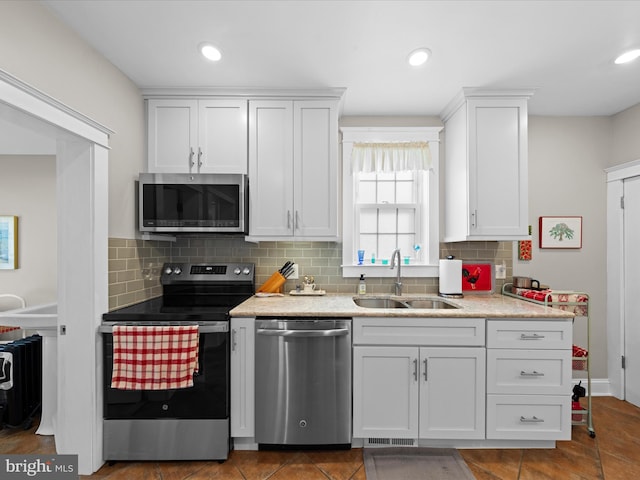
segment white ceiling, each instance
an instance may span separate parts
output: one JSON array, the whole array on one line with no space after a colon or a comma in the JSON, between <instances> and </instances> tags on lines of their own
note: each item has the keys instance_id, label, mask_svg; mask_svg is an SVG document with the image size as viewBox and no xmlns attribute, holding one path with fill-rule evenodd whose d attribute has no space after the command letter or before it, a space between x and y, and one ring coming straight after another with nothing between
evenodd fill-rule
<instances>
[{"instance_id":1,"label":"white ceiling","mask_svg":"<svg viewBox=\"0 0 640 480\"><path fill-rule=\"evenodd\" d=\"M420 1L290 0L286 1L160 0L43 0L61 19L142 88L159 87L256 87L313 89L335 87L346 87L343 115L438 115L462 87L511 88L534 88L536 92L530 103L530 113L537 115L612 115L640 102L640 59L630 65L613 65L614 58L627 49L640 48L640 1L595 0L549 1ZM434 53L427 66L411 69L406 63L407 53L418 47L428 47ZM205 40L220 47L224 58L216 64L203 60L196 47Z\"/></svg>"}]
</instances>

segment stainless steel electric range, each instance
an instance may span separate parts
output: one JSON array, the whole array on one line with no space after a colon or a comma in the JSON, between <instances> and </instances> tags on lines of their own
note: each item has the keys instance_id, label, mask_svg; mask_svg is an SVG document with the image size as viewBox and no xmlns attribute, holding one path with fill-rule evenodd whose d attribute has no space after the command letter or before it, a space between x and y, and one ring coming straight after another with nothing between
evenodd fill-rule
<instances>
[{"instance_id":1,"label":"stainless steel electric range","mask_svg":"<svg viewBox=\"0 0 640 480\"><path fill-rule=\"evenodd\" d=\"M230 448L229 405L229 311L255 292L255 278L254 265L247 263L201 263L195 264L169 263L164 265L161 277L163 293L161 297L106 313L100 330L103 336L104 380L104 459L108 461L125 460L226 460ZM111 388L113 361L113 327L117 325L174 325L197 324L199 332L199 368L193 379L194 387L165 390L123 390Z\"/></svg>"}]
</instances>

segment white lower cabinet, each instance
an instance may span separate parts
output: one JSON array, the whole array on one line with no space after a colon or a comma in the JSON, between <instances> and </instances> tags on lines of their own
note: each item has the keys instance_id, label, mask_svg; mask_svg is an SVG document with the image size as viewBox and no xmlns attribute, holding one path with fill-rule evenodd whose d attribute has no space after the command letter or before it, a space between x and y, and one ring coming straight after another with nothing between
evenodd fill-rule
<instances>
[{"instance_id":1,"label":"white lower cabinet","mask_svg":"<svg viewBox=\"0 0 640 480\"><path fill-rule=\"evenodd\" d=\"M571 358L572 332L570 319L557 319L552 321L520 320L489 320L487 327L487 439L534 440L569 440L571 436Z\"/></svg>"},{"instance_id":2,"label":"white lower cabinet","mask_svg":"<svg viewBox=\"0 0 640 480\"><path fill-rule=\"evenodd\" d=\"M253 437L255 428L254 415L255 396L254 373L255 318L232 317L231 322L231 332L230 339L231 343L230 366L230 399L231 437Z\"/></svg>"},{"instance_id":3,"label":"white lower cabinet","mask_svg":"<svg viewBox=\"0 0 640 480\"><path fill-rule=\"evenodd\" d=\"M354 380L353 434L355 438L388 440L392 443L401 444L397 439L485 439L485 372L484 319L463 319L477 324L476 346L450 346L394 345L394 337L381 336L379 341L385 343L378 345L357 345L365 340L371 342L371 336L360 335L373 327L378 319L355 319L354 324L353 376ZM448 320L451 331L446 327L439 329L435 328L443 319L420 319L423 325L418 329L423 330L431 325L436 335L434 342L442 342L443 337L456 330L452 321ZM397 332L402 332L409 336L416 326L412 319L393 319L393 326ZM429 344L428 336L420 336L420 343ZM407 337L403 335L397 342L404 343Z\"/></svg>"}]
</instances>

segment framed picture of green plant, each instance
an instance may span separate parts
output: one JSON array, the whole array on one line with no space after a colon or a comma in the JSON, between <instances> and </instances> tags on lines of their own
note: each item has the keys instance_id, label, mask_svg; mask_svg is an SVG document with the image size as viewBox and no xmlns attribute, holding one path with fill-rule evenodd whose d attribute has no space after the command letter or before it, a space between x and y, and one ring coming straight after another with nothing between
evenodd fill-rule
<instances>
[{"instance_id":1,"label":"framed picture of green plant","mask_svg":"<svg viewBox=\"0 0 640 480\"><path fill-rule=\"evenodd\" d=\"M578 249L582 248L582 216L541 216L539 219L539 247L542 249Z\"/></svg>"}]
</instances>

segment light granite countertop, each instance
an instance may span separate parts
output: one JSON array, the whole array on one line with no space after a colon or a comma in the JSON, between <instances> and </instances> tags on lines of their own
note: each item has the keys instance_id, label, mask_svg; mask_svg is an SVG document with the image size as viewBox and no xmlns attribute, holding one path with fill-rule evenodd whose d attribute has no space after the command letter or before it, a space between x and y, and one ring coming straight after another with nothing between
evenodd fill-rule
<instances>
[{"instance_id":1,"label":"light granite countertop","mask_svg":"<svg viewBox=\"0 0 640 480\"><path fill-rule=\"evenodd\" d=\"M284 296L264 297L253 296L230 311L230 316L235 317L397 317L435 317L468 318L472 317L491 318L531 318L542 319L557 318L566 319L575 317L573 312L545 306L498 294L486 295L468 295L460 299L444 299L444 300L461 308L432 309L404 308L369 308L357 306L353 300L359 295L330 294L319 296L284 295ZM423 298L443 299L436 295L409 295L399 297L404 300ZM388 295L363 295L362 298L388 298Z\"/></svg>"}]
</instances>

